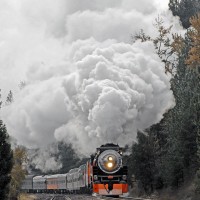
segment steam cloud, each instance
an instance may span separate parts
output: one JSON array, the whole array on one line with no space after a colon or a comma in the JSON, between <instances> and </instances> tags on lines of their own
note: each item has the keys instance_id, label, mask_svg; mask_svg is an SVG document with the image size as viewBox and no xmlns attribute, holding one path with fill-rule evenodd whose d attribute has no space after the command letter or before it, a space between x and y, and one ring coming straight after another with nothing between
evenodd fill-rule
<instances>
[{"instance_id":1,"label":"steam cloud","mask_svg":"<svg viewBox=\"0 0 200 200\"><path fill-rule=\"evenodd\" d=\"M20 0L16 2L9 0L1 0L0 5L0 25L2 30L0 34L0 86L4 93L13 87L15 92L15 101L9 106L4 107L1 112L1 116L6 124L9 132L13 136L21 143L29 147L44 147L56 140L63 140L67 143L72 143L73 147L79 152L86 154L93 152L96 147L106 142L112 142L124 145L136 138L137 129L144 129L160 121L164 113L174 105L173 93L170 89L169 77L164 73L164 67L156 54L153 46L150 42L130 44L130 35L135 33L142 29L149 35L156 35L152 25L159 12L164 17L167 24L174 24L174 28L180 30L179 22L166 9L168 1L162 1L162 6L159 0L150 1L146 0L137 1L133 0L66 0L42 0ZM27 86L18 92L16 87L21 80L25 80ZM48 165L39 163L43 168Z\"/></svg>"},{"instance_id":2,"label":"steam cloud","mask_svg":"<svg viewBox=\"0 0 200 200\"><path fill-rule=\"evenodd\" d=\"M70 54L74 64L77 68L77 72L67 76L63 83L67 96L65 100L67 109L74 116L68 122L55 131L55 137L59 140L64 140L71 141L74 147L91 151L100 144L108 142L114 142L124 145L131 141L135 140L137 129L143 130L153 124L159 121L162 117L163 113L173 105L173 95L170 89L169 78L164 72L164 68L155 52L153 45L149 42L143 43L137 42L132 45L123 43L117 43L114 41L108 41L104 43L98 43L91 39L86 41L79 41L72 45L80 47ZM88 141L92 141L88 148L84 148Z\"/></svg>"}]
</instances>

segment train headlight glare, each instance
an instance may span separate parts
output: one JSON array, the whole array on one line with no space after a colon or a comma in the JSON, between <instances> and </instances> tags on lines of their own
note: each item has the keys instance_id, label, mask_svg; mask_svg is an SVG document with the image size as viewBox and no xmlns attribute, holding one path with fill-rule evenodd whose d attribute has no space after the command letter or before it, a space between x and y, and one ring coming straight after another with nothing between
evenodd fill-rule
<instances>
[{"instance_id":1,"label":"train headlight glare","mask_svg":"<svg viewBox=\"0 0 200 200\"><path fill-rule=\"evenodd\" d=\"M110 168L112 168L113 167L113 163L110 162L106 165Z\"/></svg>"}]
</instances>

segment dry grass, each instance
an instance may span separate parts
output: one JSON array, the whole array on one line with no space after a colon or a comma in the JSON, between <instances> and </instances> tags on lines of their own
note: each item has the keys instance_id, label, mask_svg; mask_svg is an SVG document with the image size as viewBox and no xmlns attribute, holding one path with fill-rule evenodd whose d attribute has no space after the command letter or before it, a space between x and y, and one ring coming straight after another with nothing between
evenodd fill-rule
<instances>
[{"instance_id":1,"label":"dry grass","mask_svg":"<svg viewBox=\"0 0 200 200\"><path fill-rule=\"evenodd\" d=\"M34 195L26 194L23 193L19 195L21 196L17 199L22 200L36 200L37 199Z\"/></svg>"}]
</instances>

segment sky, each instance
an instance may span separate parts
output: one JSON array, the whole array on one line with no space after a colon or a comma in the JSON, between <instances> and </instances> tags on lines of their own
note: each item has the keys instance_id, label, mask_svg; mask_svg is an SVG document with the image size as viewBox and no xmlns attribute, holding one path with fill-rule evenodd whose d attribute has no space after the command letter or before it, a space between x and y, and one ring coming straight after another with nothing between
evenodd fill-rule
<instances>
[{"instance_id":1,"label":"sky","mask_svg":"<svg viewBox=\"0 0 200 200\"><path fill-rule=\"evenodd\" d=\"M2 107L0 115L7 127L9 134L22 144L30 148L47 148L50 143L57 141L64 141L71 144L78 153L89 155L96 147L107 142L112 142L124 145L136 141L137 130L143 130L160 121L166 111L174 106L174 98L170 86L170 77L165 73L163 64L157 55L151 42L142 43L138 41L131 43L131 36L143 29L145 33L155 37L156 33L153 24L158 15L162 17L166 25L174 24L173 29L178 31L182 29L177 18L173 17L167 6L168 1L158 0L117 0L42 0L20 0L16 1L8 0L0 0L0 87L4 100L10 89L14 94L14 101L11 105ZM21 81L25 82L25 87L18 89Z\"/></svg>"}]
</instances>

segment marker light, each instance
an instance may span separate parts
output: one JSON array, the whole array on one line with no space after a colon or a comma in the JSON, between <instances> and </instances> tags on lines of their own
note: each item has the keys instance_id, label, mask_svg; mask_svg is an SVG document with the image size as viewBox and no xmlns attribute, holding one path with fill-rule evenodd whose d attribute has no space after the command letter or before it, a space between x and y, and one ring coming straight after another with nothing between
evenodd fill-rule
<instances>
[{"instance_id":1,"label":"marker light","mask_svg":"<svg viewBox=\"0 0 200 200\"><path fill-rule=\"evenodd\" d=\"M94 180L98 180L98 176L96 175L94 175Z\"/></svg>"},{"instance_id":2,"label":"marker light","mask_svg":"<svg viewBox=\"0 0 200 200\"><path fill-rule=\"evenodd\" d=\"M108 160L111 161L114 159L112 157L108 157Z\"/></svg>"},{"instance_id":3,"label":"marker light","mask_svg":"<svg viewBox=\"0 0 200 200\"><path fill-rule=\"evenodd\" d=\"M127 180L127 176L125 175L123 175L122 178L123 180Z\"/></svg>"}]
</instances>

